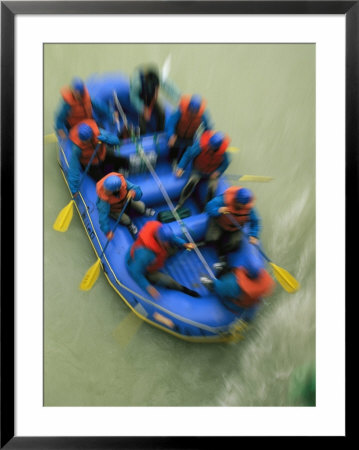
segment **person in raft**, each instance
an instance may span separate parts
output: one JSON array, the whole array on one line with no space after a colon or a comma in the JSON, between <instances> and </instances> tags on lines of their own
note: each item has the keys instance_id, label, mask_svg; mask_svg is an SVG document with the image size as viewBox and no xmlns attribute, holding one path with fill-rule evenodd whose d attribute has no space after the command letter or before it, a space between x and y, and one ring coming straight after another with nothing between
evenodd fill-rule
<instances>
[{"instance_id":1,"label":"person in raft","mask_svg":"<svg viewBox=\"0 0 359 450\"><path fill-rule=\"evenodd\" d=\"M219 256L219 262L217 268L225 264L226 255L230 252L234 251L239 248L242 236L241 228L245 223L249 222L249 241L253 244L257 244L261 226L261 221L259 215L254 207L255 199L251 190L238 186L232 186L226 190L223 194L215 197L205 206L205 211L210 217L209 223L205 238L206 244L214 244Z\"/></svg>"},{"instance_id":2,"label":"person in raft","mask_svg":"<svg viewBox=\"0 0 359 450\"><path fill-rule=\"evenodd\" d=\"M198 293L180 284L167 274L160 272L164 265L168 257L174 255L179 248L185 248L189 250L194 249L194 244L185 242L184 240L174 235L169 225L164 225L160 222L156 221L148 221L141 229L136 240L130 249L126 258L126 262L129 273L142 289L146 290L154 299L158 299L160 295L156 288L151 284L156 284L171 289L177 290L193 297L200 297Z\"/></svg>"},{"instance_id":3,"label":"person in raft","mask_svg":"<svg viewBox=\"0 0 359 450\"><path fill-rule=\"evenodd\" d=\"M166 130L169 137L168 144L170 148L169 159L176 166L186 148L193 145L194 138L197 131L201 124L203 124L204 132L213 128L207 109L206 111L206 102L198 95L187 95L181 97L178 109L171 115L166 126Z\"/></svg>"},{"instance_id":4,"label":"person in raft","mask_svg":"<svg viewBox=\"0 0 359 450\"><path fill-rule=\"evenodd\" d=\"M130 200L120 220L121 224L125 225L134 237L137 233L137 228L133 223L127 213L128 210L132 210L142 215L150 217L155 215L155 210L146 207L144 203L140 200L142 196L142 190L136 185L125 179L123 175L115 172L111 172L96 183L96 190L98 197L96 204L98 210L100 227L103 232L110 241L113 237L113 233L111 230L111 225L110 216L117 219L123 208L127 198L131 199Z\"/></svg>"},{"instance_id":5,"label":"person in raft","mask_svg":"<svg viewBox=\"0 0 359 450\"><path fill-rule=\"evenodd\" d=\"M262 298L269 296L273 292L275 283L269 274L264 268L260 268L250 261L246 261L245 266L234 267L220 274L213 280L207 277L200 277L201 283L209 290L217 295L225 306L230 310L236 313L242 313L255 306L258 306Z\"/></svg>"},{"instance_id":6,"label":"person in raft","mask_svg":"<svg viewBox=\"0 0 359 450\"><path fill-rule=\"evenodd\" d=\"M230 161L226 150L229 144L229 138L222 133L208 130L203 133L199 141L195 141L193 145L186 150L179 163L176 172L176 176L181 177L187 165L193 160L192 172L188 181L181 193L179 201L176 207L176 210L181 207L194 190L200 180L204 179L208 180L208 183L206 203L214 197L218 184L218 180L221 175L228 167Z\"/></svg>"},{"instance_id":7,"label":"person in raft","mask_svg":"<svg viewBox=\"0 0 359 450\"><path fill-rule=\"evenodd\" d=\"M70 86L64 87L61 91L62 98L55 116L55 129L62 139L65 139L69 130L80 122L86 119L93 119L93 110L101 117L106 115L106 111L104 107L100 105L100 103L91 100L89 93L83 81L79 78L74 78Z\"/></svg>"},{"instance_id":8,"label":"person in raft","mask_svg":"<svg viewBox=\"0 0 359 450\"><path fill-rule=\"evenodd\" d=\"M158 96L160 84L160 77L157 68L153 66L145 66L136 69L133 73L130 80L130 100L132 107L138 112L139 118L140 134L158 131L163 131L165 124L165 115L164 110L158 100Z\"/></svg>"},{"instance_id":9,"label":"person in raft","mask_svg":"<svg viewBox=\"0 0 359 450\"><path fill-rule=\"evenodd\" d=\"M72 144L72 149L69 167L68 179L70 189L73 195L77 193L82 175L82 170L86 169L95 150L96 154L93 159L89 168L88 173L95 181L99 181L105 174L111 171L116 171L121 168L125 168L129 165L127 159L122 157L116 153L112 147L118 145L120 142L116 136L98 127L95 121L91 119L86 119L73 127L70 131L69 138ZM111 147L104 145L107 144Z\"/></svg>"}]
</instances>

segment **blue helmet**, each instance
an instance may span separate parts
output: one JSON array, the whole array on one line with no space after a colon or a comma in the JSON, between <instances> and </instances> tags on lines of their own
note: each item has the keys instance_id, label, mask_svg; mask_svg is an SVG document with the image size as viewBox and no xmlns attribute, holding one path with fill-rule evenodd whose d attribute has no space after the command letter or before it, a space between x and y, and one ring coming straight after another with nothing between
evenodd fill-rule
<instances>
[{"instance_id":1,"label":"blue helmet","mask_svg":"<svg viewBox=\"0 0 359 450\"><path fill-rule=\"evenodd\" d=\"M215 150L218 150L222 143L225 137L223 133L219 132L217 132L213 134L209 140L209 143L211 147Z\"/></svg>"},{"instance_id":2,"label":"blue helmet","mask_svg":"<svg viewBox=\"0 0 359 450\"><path fill-rule=\"evenodd\" d=\"M83 123L79 125L78 130L78 134L79 138L83 141L85 141L89 140L93 136L93 132L91 128L91 127L86 124Z\"/></svg>"},{"instance_id":3,"label":"blue helmet","mask_svg":"<svg viewBox=\"0 0 359 450\"><path fill-rule=\"evenodd\" d=\"M202 101L201 97L198 95L192 95L188 106L191 112L195 113L199 111Z\"/></svg>"},{"instance_id":4,"label":"blue helmet","mask_svg":"<svg viewBox=\"0 0 359 450\"><path fill-rule=\"evenodd\" d=\"M158 229L157 234L158 239L162 242L167 242L167 243L171 241L173 237L173 233L172 229L169 226L163 225Z\"/></svg>"},{"instance_id":5,"label":"blue helmet","mask_svg":"<svg viewBox=\"0 0 359 450\"><path fill-rule=\"evenodd\" d=\"M122 183L120 178L119 177L115 175L112 175L105 179L104 183L104 187L108 190L113 192L118 191L121 187Z\"/></svg>"},{"instance_id":6,"label":"blue helmet","mask_svg":"<svg viewBox=\"0 0 359 450\"><path fill-rule=\"evenodd\" d=\"M79 91L82 96L84 92L84 82L79 78L74 78L72 81L72 86L73 90Z\"/></svg>"},{"instance_id":7,"label":"blue helmet","mask_svg":"<svg viewBox=\"0 0 359 450\"><path fill-rule=\"evenodd\" d=\"M246 188L242 188L238 190L235 197L237 202L243 205L245 205L249 203L252 200L253 196L252 191Z\"/></svg>"}]
</instances>

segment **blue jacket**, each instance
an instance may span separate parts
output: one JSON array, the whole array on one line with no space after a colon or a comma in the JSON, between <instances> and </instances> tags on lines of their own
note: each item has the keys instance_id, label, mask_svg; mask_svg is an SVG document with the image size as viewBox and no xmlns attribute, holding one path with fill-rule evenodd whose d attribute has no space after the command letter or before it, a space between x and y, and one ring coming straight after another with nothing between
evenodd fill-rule
<instances>
[{"instance_id":1,"label":"blue jacket","mask_svg":"<svg viewBox=\"0 0 359 450\"><path fill-rule=\"evenodd\" d=\"M205 208L205 212L211 217L218 217L222 214L219 212L219 208L226 206L224 200L224 195L222 194L215 197L206 204ZM261 220L255 208L251 208L249 216L249 224L250 228L248 234L258 239L261 229Z\"/></svg>"},{"instance_id":2,"label":"blue jacket","mask_svg":"<svg viewBox=\"0 0 359 450\"><path fill-rule=\"evenodd\" d=\"M137 283L141 288L145 290L150 284L146 277L147 272L146 267L156 260L156 254L152 251L142 247L138 247L134 252L134 256L133 259L130 255L130 249L126 256L126 262L127 268L131 276ZM175 235L171 241L171 244L177 247L182 247L186 241L176 236Z\"/></svg>"},{"instance_id":3,"label":"blue jacket","mask_svg":"<svg viewBox=\"0 0 359 450\"><path fill-rule=\"evenodd\" d=\"M55 114L55 130L63 130L66 132L68 128L67 119L71 110L71 106L62 99L61 100L57 110ZM95 112L99 118L102 117L102 118L106 117L107 113L107 108L102 104L91 99L92 106L94 114Z\"/></svg>"},{"instance_id":4,"label":"blue jacket","mask_svg":"<svg viewBox=\"0 0 359 450\"><path fill-rule=\"evenodd\" d=\"M110 209L111 205L107 202L103 200L98 197L96 203L99 215L99 221L100 227L104 234L107 234L112 229L111 225L110 214ZM142 196L142 191L139 186L134 184L127 180L126 181L127 187L127 191L134 190L136 195L133 200L140 200Z\"/></svg>"},{"instance_id":5,"label":"blue jacket","mask_svg":"<svg viewBox=\"0 0 359 450\"><path fill-rule=\"evenodd\" d=\"M181 111L179 108L170 116L166 125L166 131L168 135L168 137L170 137L175 134L176 130L176 127L181 117ZM213 124L211 122L208 111L205 111L203 114L201 119L204 126L204 131L208 130L213 128Z\"/></svg>"},{"instance_id":6,"label":"blue jacket","mask_svg":"<svg viewBox=\"0 0 359 450\"><path fill-rule=\"evenodd\" d=\"M79 186L82 178L82 172L83 168L80 162L81 150L76 144L72 143L72 148L70 162L69 166L68 177L69 186L73 195L79 190ZM114 135L100 128L100 134L97 139L112 146L119 145L120 143L119 139Z\"/></svg>"},{"instance_id":7,"label":"blue jacket","mask_svg":"<svg viewBox=\"0 0 359 450\"><path fill-rule=\"evenodd\" d=\"M180 169L184 170L188 164L194 160L200 153L201 152L201 148L199 144L199 141L195 141L193 145L187 148L180 161L178 165L178 169ZM223 155L223 160L222 162L214 172L216 171L220 173L220 175L226 170L230 162L230 159L226 151ZM203 176L208 176L207 174L203 174Z\"/></svg>"}]
</instances>

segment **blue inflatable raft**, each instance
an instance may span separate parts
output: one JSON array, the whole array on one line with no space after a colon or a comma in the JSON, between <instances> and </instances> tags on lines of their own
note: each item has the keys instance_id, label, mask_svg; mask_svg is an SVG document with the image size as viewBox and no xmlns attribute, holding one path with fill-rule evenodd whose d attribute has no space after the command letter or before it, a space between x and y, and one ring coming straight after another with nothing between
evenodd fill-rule
<instances>
[{"instance_id":1,"label":"blue inflatable raft","mask_svg":"<svg viewBox=\"0 0 359 450\"><path fill-rule=\"evenodd\" d=\"M198 292L202 297L194 298L180 292L156 286L161 295L156 302L147 292L141 289L128 273L125 262L126 255L134 240L126 227L118 225L114 237L108 244L104 256L102 252L108 240L100 228L96 202L97 198L94 180L85 175L79 194L74 200L79 215L96 256L101 258L103 271L110 284L134 313L143 320L179 338L193 342L227 342L239 340L243 337L243 331L254 315L258 306L243 310L243 314L236 314L225 307L217 296L207 290L200 282L200 277L209 275L195 251L180 251L168 260L163 270L183 285ZM167 135L161 133L139 137L140 144L172 201L175 205L190 174L189 169L180 179L174 175L168 160ZM142 200L147 206L155 209L157 213L169 209L159 188L137 151L135 143L129 139L123 141L118 150L122 157L128 158L129 164L127 179L141 187L143 194ZM136 123L136 114L131 115L128 78L115 74L90 78L86 83L92 99L106 103L112 101L114 90L130 121ZM192 214L182 221L196 243L203 240L208 224L209 218L206 213L202 213L206 189L205 185L200 183L194 194L185 204ZM257 249L244 237L240 250L229 255L230 265L237 266L244 265L247 258L255 260L259 267L265 267L265 261ZM71 151L71 144L69 140L62 140L58 137L59 146L58 159L66 185ZM199 249L209 267L218 260L214 248L205 245ZM134 223L139 230L149 218L131 214ZM175 234L186 239L177 221L169 224ZM223 176L218 185L217 194L221 194L229 186ZM116 132L115 124L102 124L110 131ZM166 105L166 117L172 109Z\"/></svg>"}]
</instances>

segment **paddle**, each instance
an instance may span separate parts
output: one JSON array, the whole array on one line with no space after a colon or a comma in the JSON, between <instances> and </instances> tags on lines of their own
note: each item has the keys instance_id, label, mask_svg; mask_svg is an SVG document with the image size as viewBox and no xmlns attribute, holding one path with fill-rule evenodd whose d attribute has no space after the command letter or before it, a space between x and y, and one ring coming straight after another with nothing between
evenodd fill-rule
<instances>
[{"instance_id":1,"label":"paddle","mask_svg":"<svg viewBox=\"0 0 359 450\"><path fill-rule=\"evenodd\" d=\"M286 270L273 263L262 250L258 245L256 247L262 255L268 262L272 268L274 273L275 277L281 286L289 293L293 293L297 291L300 287L299 282ZM235 221L232 215L228 212L228 217L235 226L242 231L242 233L249 237L247 233L244 232L242 227Z\"/></svg>"},{"instance_id":2,"label":"paddle","mask_svg":"<svg viewBox=\"0 0 359 450\"><path fill-rule=\"evenodd\" d=\"M114 100L116 107L117 107L123 121L125 127L128 128L128 123L127 118L123 110L118 98L116 91L114 90L113 92Z\"/></svg>"},{"instance_id":3,"label":"paddle","mask_svg":"<svg viewBox=\"0 0 359 450\"><path fill-rule=\"evenodd\" d=\"M66 232L71 222L73 215L73 205L75 201L74 198L78 193L83 181L100 146L101 142L99 142L96 147L90 159L80 180L79 186L77 192L73 196L71 200L68 205L63 208L58 215L53 225L53 229L60 232Z\"/></svg>"},{"instance_id":4,"label":"paddle","mask_svg":"<svg viewBox=\"0 0 359 450\"><path fill-rule=\"evenodd\" d=\"M235 153L240 151L240 149L236 147L231 146L227 148L226 151L231 153Z\"/></svg>"},{"instance_id":5,"label":"paddle","mask_svg":"<svg viewBox=\"0 0 359 450\"><path fill-rule=\"evenodd\" d=\"M286 270L273 263L261 249L258 245L257 248L262 255L268 262L272 268L274 273L275 277L281 286L289 293L293 293L297 291L300 287L300 283Z\"/></svg>"},{"instance_id":6,"label":"paddle","mask_svg":"<svg viewBox=\"0 0 359 450\"><path fill-rule=\"evenodd\" d=\"M127 118L119 101L116 91L114 90L113 92L114 102L120 114L124 124L124 126L128 131L128 123Z\"/></svg>"},{"instance_id":7,"label":"paddle","mask_svg":"<svg viewBox=\"0 0 359 450\"><path fill-rule=\"evenodd\" d=\"M169 54L164 63L162 67L161 74L162 80L165 81L168 79L169 74L171 66L171 54Z\"/></svg>"},{"instance_id":8,"label":"paddle","mask_svg":"<svg viewBox=\"0 0 359 450\"><path fill-rule=\"evenodd\" d=\"M236 175L226 174L225 176L236 181L241 181L260 182L268 182L274 179L273 178L273 177L266 176L248 175Z\"/></svg>"},{"instance_id":9,"label":"paddle","mask_svg":"<svg viewBox=\"0 0 359 450\"><path fill-rule=\"evenodd\" d=\"M131 312L127 313L112 333L114 338L123 349L128 345L143 323L146 323L141 318L137 316L134 312L130 311Z\"/></svg>"},{"instance_id":10,"label":"paddle","mask_svg":"<svg viewBox=\"0 0 359 450\"><path fill-rule=\"evenodd\" d=\"M162 211L157 214L157 219L162 223L169 223L176 220L176 218L170 210L165 210L167 211ZM176 211L178 215L181 219L191 216L191 212L189 208L183 207L181 207Z\"/></svg>"},{"instance_id":11,"label":"paddle","mask_svg":"<svg viewBox=\"0 0 359 450\"><path fill-rule=\"evenodd\" d=\"M163 92L170 101L176 104L180 101L181 93L176 85L169 79L169 75L171 68L171 54L169 54L164 63L161 70L161 87Z\"/></svg>"},{"instance_id":12,"label":"paddle","mask_svg":"<svg viewBox=\"0 0 359 450\"><path fill-rule=\"evenodd\" d=\"M99 276L100 271L101 259L105 252L110 241L110 239L107 239L106 243L103 249L101 254L98 258L96 262L89 268L82 280L80 287L81 290L87 291L91 289L95 283ZM130 197L127 197L125 204L120 213L116 221L116 222L111 231L113 233L119 222L130 200Z\"/></svg>"},{"instance_id":13,"label":"paddle","mask_svg":"<svg viewBox=\"0 0 359 450\"><path fill-rule=\"evenodd\" d=\"M57 137L55 133L51 133L44 136L44 143L47 144L53 143L57 142Z\"/></svg>"}]
</instances>

